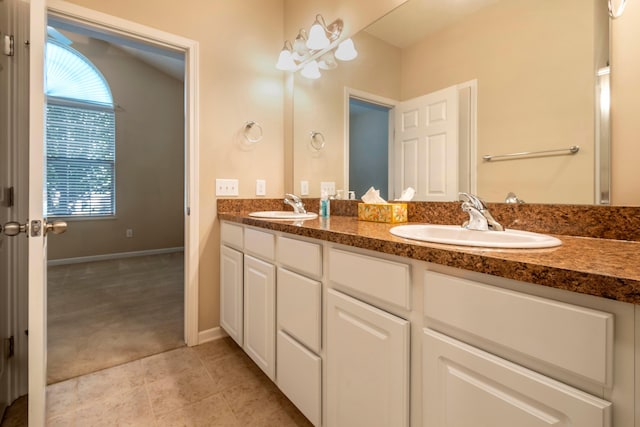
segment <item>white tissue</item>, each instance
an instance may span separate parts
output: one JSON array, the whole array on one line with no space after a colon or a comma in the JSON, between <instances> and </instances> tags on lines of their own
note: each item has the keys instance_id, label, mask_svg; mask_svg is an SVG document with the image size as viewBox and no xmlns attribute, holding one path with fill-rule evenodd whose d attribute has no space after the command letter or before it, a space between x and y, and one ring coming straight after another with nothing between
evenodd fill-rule
<instances>
[{"instance_id":1,"label":"white tissue","mask_svg":"<svg viewBox=\"0 0 640 427\"><path fill-rule=\"evenodd\" d=\"M375 190L374 187L370 187L370 189L362 196L362 200L364 203L371 204L384 204L388 203L384 199L380 197L379 190Z\"/></svg>"},{"instance_id":2,"label":"white tissue","mask_svg":"<svg viewBox=\"0 0 640 427\"><path fill-rule=\"evenodd\" d=\"M415 194L415 190L411 187L409 187L402 191L401 196L395 201L411 201Z\"/></svg>"}]
</instances>

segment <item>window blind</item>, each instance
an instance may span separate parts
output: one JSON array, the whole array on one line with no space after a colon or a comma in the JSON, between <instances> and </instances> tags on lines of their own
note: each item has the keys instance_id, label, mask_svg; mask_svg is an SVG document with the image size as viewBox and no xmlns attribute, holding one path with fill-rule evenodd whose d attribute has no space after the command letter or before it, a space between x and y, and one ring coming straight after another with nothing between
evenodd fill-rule
<instances>
[{"instance_id":1,"label":"window blind","mask_svg":"<svg viewBox=\"0 0 640 427\"><path fill-rule=\"evenodd\" d=\"M46 127L46 155L47 159L46 174L46 208L48 216L80 217L85 216L109 216L115 214L115 117L113 111L91 109L54 103L50 100L47 106Z\"/></svg>"}]
</instances>

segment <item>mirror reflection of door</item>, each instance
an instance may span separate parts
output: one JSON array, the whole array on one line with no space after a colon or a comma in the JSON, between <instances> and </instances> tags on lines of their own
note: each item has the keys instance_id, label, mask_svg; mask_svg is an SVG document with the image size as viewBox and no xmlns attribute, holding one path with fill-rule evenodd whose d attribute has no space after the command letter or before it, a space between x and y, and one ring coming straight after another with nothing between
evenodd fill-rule
<instances>
[{"instance_id":1,"label":"mirror reflection of door","mask_svg":"<svg viewBox=\"0 0 640 427\"><path fill-rule=\"evenodd\" d=\"M389 163L390 107L350 97L349 102L349 178L348 182L350 191L355 191L356 198L360 198L371 186L380 190L380 196L386 200L389 196Z\"/></svg>"}]
</instances>

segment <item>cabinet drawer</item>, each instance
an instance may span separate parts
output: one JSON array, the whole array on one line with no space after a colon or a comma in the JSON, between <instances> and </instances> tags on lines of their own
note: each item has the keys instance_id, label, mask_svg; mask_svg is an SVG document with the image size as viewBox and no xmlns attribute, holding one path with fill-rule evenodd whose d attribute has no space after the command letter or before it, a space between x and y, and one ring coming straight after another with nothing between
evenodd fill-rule
<instances>
[{"instance_id":1,"label":"cabinet drawer","mask_svg":"<svg viewBox=\"0 0 640 427\"><path fill-rule=\"evenodd\" d=\"M406 310L411 310L410 292L410 277L408 265L335 249L331 249L329 253L329 279L343 289L355 291L358 297L368 296L374 299L389 303Z\"/></svg>"},{"instance_id":2,"label":"cabinet drawer","mask_svg":"<svg viewBox=\"0 0 640 427\"><path fill-rule=\"evenodd\" d=\"M278 353L277 362L277 385L283 392L308 419L314 425L318 427L321 423L321 358L310 352L285 333L278 331L277 342Z\"/></svg>"},{"instance_id":3,"label":"cabinet drawer","mask_svg":"<svg viewBox=\"0 0 640 427\"><path fill-rule=\"evenodd\" d=\"M271 233L255 230L256 229L246 228L244 234L244 245L245 251L252 254L267 260L273 261L275 258L275 236Z\"/></svg>"},{"instance_id":4,"label":"cabinet drawer","mask_svg":"<svg viewBox=\"0 0 640 427\"><path fill-rule=\"evenodd\" d=\"M429 329L423 329L423 426L428 427L454 426L467 427L483 426L502 427L527 426L557 426L610 427L612 418L611 403L598 398L444 335Z\"/></svg>"},{"instance_id":5,"label":"cabinet drawer","mask_svg":"<svg viewBox=\"0 0 640 427\"><path fill-rule=\"evenodd\" d=\"M311 276L318 277L322 276L322 262L321 247L319 244L302 241L285 237L279 237L277 245L277 258L279 262L292 269Z\"/></svg>"},{"instance_id":6,"label":"cabinet drawer","mask_svg":"<svg viewBox=\"0 0 640 427\"><path fill-rule=\"evenodd\" d=\"M221 241L229 246L231 246L241 250L243 249L243 227L238 225L237 225L222 221L221 224Z\"/></svg>"},{"instance_id":7,"label":"cabinet drawer","mask_svg":"<svg viewBox=\"0 0 640 427\"><path fill-rule=\"evenodd\" d=\"M302 276L279 267L277 277L277 317L279 326L312 350L319 354L321 347L321 284L314 280Z\"/></svg>"},{"instance_id":8,"label":"cabinet drawer","mask_svg":"<svg viewBox=\"0 0 640 427\"><path fill-rule=\"evenodd\" d=\"M611 385L613 350L613 315L608 313L529 295L438 273L427 271L424 278L425 284L424 300L425 316L489 341L603 385Z\"/></svg>"}]
</instances>

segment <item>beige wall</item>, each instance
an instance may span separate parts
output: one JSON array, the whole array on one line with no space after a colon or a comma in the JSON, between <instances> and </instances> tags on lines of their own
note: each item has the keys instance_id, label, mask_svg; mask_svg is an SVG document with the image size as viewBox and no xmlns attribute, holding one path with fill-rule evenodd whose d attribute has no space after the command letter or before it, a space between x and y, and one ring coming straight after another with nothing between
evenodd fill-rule
<instances>
[{"instance_id":1,"label":"beige wall","mask_svg":"<svg viewBox=\"0 0 640 427\"><path fill-rule=\"evenodd\" d=\"M400 49L382 42L364 32L360 32L352 38L359 54L355 61L343 63L339 63L336 69L323 72L324 76L316 80L306 79L297 73L294 77L295 85L294 108L294 139L293 150L294 172L294 191L299 192L301 179L309 181L311 197L320 197L320 181L336 181L336 189L346 189L344 185L345 135L344 136L346 110L345 105L345 87L367 92L378 96L398 100L400 95ZM310 131L322 132L325 138L325 149L319 153L309 148Z\"/></svg>"},{"instance_id":2,"label":"beige wall","mask_svg":"<svg viewBox=\"0 0 640 427\"><path fill-rule=\"evenodd\" d=\"M594 195L594 32L594 1L575 0L555 1L510 0L487 8L403 51L402 66L402 99L406 100L473 79L478 79L478 194L487 200L501 201L510 190L528 202L561 203L593 203ZM578 144L581 148L577 156L560 156L498 162L482 162L481 155L563 148Z\"/></svg>"},{"instance_id":3,"label":"beige wall","mask_svg":"<svg viewBox=\"0 0 640 427\"><path fill-rule=\"evenodd\" d=\"M638 162L640 158L640 47L640 4L636 1L629 1L626 7L623 16L612 21L611 69L612 75L612 92L611 96L612 104L612 203L616 205L629 205L636 206L640 205L640 176L638 172Z\"/></svg>"},{"instance_id":4,"label":"beige wall","mask_svg":"<svg viewBox=\"0 0 640 427\"><path fill-rule=\"evenodd\" d=\"M81 36L68 35L74 39L72 47L80 52L96 65L109 84L114 101L119 107L116 112L116 218L95 220L70 220L70 226L63 238L51 238L48 244L48 256L51 260L66 258L183 246L184 118L183 107L184 91L182 82L175 79L105 42ZM133 229L133 238L126 238L125 229Z\"/></svg>"},{"instance_id":5,"label":"beige wall","mask_svg":"<svg viewBox=\"0 0 640 427\"><path fill-rule=\"evenodd\" d=\"M280 197L283 193L283 96L282 73L274 68L274 64L283 42L283 0L277 0L187 0L182 2L113 0L72 0L73 3L197 41L200 49L199 86L200 138L199 180L200 190L200 264L199 287L199 330L206 330L219 325L219 227L216 218L215 178L236 178L240 180L240 197L251 197L255 195L255 179L266 179L268 197ZM250 119L260 123L264 130L264 139L252 150L245 150L240 146L242 126Z\"/></svg>"}]
</instances>

